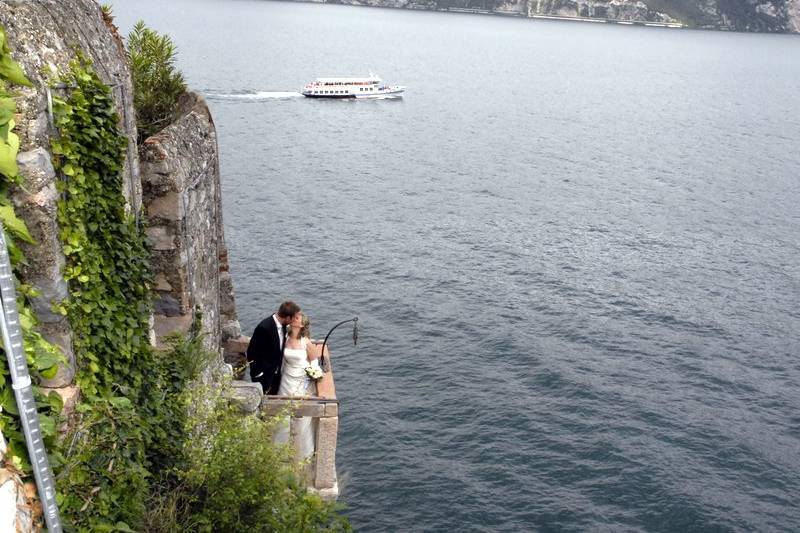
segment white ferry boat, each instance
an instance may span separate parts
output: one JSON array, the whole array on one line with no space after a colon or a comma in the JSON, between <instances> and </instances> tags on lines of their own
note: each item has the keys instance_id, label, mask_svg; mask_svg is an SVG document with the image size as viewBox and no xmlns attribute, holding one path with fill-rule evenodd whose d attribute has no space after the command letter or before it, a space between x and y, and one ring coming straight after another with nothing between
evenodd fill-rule
<instances>
[{"instance_id":1,"label":"white ferry boat","mask_svg":"<svg viewBox=\"0 0 800 533\"><path fill-rule=\"evenodd\" d=\"M405 89L405 86L390 86L383 83L380 77L372 74L366 77L319 78L303 87L302 94L307 97L318 98L376 98L390 96L401 96Z\"/></svg>"}]
</instances>

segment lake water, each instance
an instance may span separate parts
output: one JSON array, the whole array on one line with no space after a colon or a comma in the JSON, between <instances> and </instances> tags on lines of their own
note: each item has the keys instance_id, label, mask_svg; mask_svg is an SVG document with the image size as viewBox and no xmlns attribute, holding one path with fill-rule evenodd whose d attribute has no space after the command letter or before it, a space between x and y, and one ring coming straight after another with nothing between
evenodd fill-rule
<instances>
[{"instance_id":1,"label":"lake water","mask_svg":"<svg viewBox=\"0 0 800 533\"><path fill-rule=\"evenodd\" d=\"M219 132L227 241L242 326L246 334L286 296L297 300L311 316L316 337L340 320L358 315L363 328L356 348L342 329L333 335L336 381L342 411L337 460L344 504L357 531L792 531L800 524L800 418L800 37L718 33L322 5L240 0L115 1L114 10L125 34L137 18L172 36L179 48L179 65L192 87L207 96ZM316 76L365 74L372 71L409 88L403 100L319 101L292 94Z\"/></svg>"}]
</instances>

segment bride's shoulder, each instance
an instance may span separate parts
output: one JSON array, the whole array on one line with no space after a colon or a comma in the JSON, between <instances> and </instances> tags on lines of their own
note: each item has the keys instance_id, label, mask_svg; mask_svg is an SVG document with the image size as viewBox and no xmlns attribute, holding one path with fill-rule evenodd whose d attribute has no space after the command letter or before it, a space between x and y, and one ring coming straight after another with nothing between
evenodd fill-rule
<instances>
[{"instance_id":1,"label":"bride's shoulder","mask_svg":"<svg viewBox=\"0 0 800 533\"><path fill-rule=\"evenodd\" d=\"M309 353L314 354L319 351L319 345L318 341L313 340L308 337L304 337L303 342L304 347Z\"/></svg>"}]
</instances>

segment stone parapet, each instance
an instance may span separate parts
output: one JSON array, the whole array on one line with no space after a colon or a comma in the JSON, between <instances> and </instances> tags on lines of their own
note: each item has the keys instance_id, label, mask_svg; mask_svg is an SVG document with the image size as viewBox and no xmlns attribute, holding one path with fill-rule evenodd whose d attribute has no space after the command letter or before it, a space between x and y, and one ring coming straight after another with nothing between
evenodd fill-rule
<instances>
[{"instance_id":1,"label":"stone parapet","mask_svg":"<svg viewBox=\"0 0 800 533\"><path fill-rule=\"evenodd\" d=\"M263 395L260 403L259 412L261 416L270 417L278 416L309 417L316 419L315 453L313 461L313 475L308 482L308 489L320 495L324 500L337 500L339 492L335 459L338 433L339 403L336 397L332 369L316 382L317 396L271 396ZM329 360L331 355L326 351L326 355Z\"/></svg>"},{"instance_id":2,"label":"stone parapet","mask_svg":"<svg viewBox=\"0 0 800 533\"><path fill-rule=\"evenodd\" d=\"M263 395L262 386L258 383L234 380L231 384L231 393L229 399L232 403L236 405L242 413L256 413L261 405Z\"/></svg>"}]
</instances>

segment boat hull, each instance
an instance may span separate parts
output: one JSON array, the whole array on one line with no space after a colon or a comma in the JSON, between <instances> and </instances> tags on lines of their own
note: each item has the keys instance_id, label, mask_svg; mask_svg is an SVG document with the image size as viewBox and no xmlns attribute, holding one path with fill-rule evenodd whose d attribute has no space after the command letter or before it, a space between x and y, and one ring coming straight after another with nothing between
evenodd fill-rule
<instances>
[{"instance_id":1,"label":"boat hull","mask_svg":"<svg viewBox=\"0 0 800 533\"><path fill-rule=\"evenodd\" d=\"M404 91L402 88L398 90L384 91L367 94L315 94L304 91L302 94L307 97L311 98L334 99L372 99L381 98L389 96L401 96Z\"/></svg>"},{"instance_id":2,"label":"boat hull","mask_svg":"<svg viewBox=\"0 0 800 533\"><path fill-rule=\"evenodd\" d=\"M330 99L355 99L357 95L351 94L340 95L330 94L311 94L303 92L303 96L311 98Z\"/></svg>"},{"instance_id":3,"label":"boat hull","mask_svg":"<svg viewBox=\"0 0 800 533\"><path fill-rule=\"evenodd\" d=\"M355 94L354 96L358 99L371 99L384 97L389 96L401 96L405 89L404 87L397 87L399 88L388 89L386 90L368 94Z\"/></svg>"}]
</instances>

